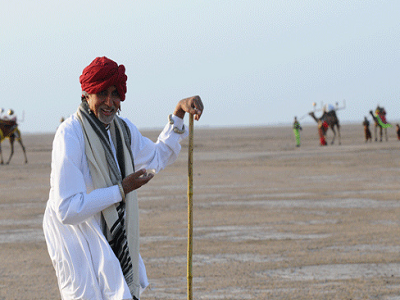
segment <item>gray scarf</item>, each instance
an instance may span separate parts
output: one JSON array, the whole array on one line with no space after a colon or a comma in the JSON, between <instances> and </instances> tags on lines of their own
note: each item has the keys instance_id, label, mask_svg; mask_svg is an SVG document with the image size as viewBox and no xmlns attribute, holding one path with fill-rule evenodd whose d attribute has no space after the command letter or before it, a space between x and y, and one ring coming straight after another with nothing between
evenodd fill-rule
<instances>
[{"instance_id":1,"label":"gray scarf","mask_svg":"<svg viewBox=\"0 0 400 300\"><path fill-rule=\"evenodd\" d=\"M115 161L108 135L105 127L90 110L86 102L82 102L77 112L78 118L82 126L85 140L85 152L88 162L91 175L95 189L107 187L115 185L122 181L123 177L134 172L133 156L131 150L131 138L129 129L124 121L116 116L110 126L111 137L117 152L117 161ZM139 221L138 204L136 190L126 195L126 203L122 201L107 208L102 211L102 215L106 224L105 229L105 235L109 243L120 263L123 274L128 285L133 299L139 299L140 288L139 279Z\"/></svg>"}]
</instances>

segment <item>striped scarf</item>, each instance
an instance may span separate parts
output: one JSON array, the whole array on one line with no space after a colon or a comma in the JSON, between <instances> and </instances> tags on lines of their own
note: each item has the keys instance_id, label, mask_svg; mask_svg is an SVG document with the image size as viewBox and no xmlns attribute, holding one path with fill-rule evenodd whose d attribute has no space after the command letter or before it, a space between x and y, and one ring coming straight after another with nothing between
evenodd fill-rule
<instances>
[{"instance_id":1,"label":"striped scarf","mask_svg":"<svg viewBox=\"0 0 400 300\"><path fill-rule=\"evenodd\" d=\"M125 122L116 116L110 126L111 137L117 152L117 161L115 160L107 131L104 126L90 110L86 102L82 102L77 111L78 118L81 123L84 135L85 143L85 150L94 186L95 189L107 187L115 185L122 180L125 176L134 172L134 168L133 157L130 146L131 142L130 132ZM126 195L126 203L122 201L107 208L102 211L102 215L106 224L105 229L105 235L112 249L120 263L123 274L133 299L138 299L140 291L139 276L139 225L138 204L136 190Z\"/></svg>"}]
</instances>

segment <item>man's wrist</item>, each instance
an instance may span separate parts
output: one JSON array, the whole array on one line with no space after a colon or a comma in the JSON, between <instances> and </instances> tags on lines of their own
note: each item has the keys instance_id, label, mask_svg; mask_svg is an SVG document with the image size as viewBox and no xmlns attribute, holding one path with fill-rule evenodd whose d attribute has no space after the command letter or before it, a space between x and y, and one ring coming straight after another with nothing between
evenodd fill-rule
<instances>
[{"instance_id":1,"label":"man's wrist","mask_svg":"<svg viewBox=\"0 0 400 300\"><path fill-rule=\"evenodd\" d=\"M168 116L169 124L173 126L173 130L175 133L182 134L185 132L185 128L184 126L183 119L178 116L174 115L175 114L171 114Z\"/></svg>"},{"instance_id":2,"label":"man's wrist","mask_svg":"<svg viewBox=\"0 0 400 300\"><path fill-rule=\"evenodd\" d=\"M185 111L181 109L175 109L174 113L173 111L173 115L174 115L182 119L183 119L185 115Z\"/></svg>"},{"instance_id":3,"label":"man's wrist","mask_svg":"<svg viewBox=\"0 0 400 300\"><path fill-rule=\"evenodd\" d=\"M126 194L123 187L121 182L118 182L118 186L120 191L123 202L125 202L126 198Z\"/></svg>"}]
</instances>

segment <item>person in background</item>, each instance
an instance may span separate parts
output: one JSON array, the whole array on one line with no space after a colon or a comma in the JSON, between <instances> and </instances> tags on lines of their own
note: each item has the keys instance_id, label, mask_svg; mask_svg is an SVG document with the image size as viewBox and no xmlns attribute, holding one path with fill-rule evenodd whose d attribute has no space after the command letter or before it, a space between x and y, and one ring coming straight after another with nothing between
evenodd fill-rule
<instances>
[{"instance_id":1,"label":"person in background","mask_svg":"<svg viewBox=\"0 0 400 300\"><path fill-rule=\"evenodd\" d=\"M2 119L8 121L12 121L16 123L17 123L17 117L15 113L14 115L14 111L11 109L10 108L7 112L7 114L2 115Z\"/></svg>"},{"instance_id":2,"label":"person in background","mask_svg":"<svg viewBox=\"0 0 400 300\"><path fill-rule=\"evenodd\" d=\"M49 198L46 207L43 220L43 228L49 254L55 270L62 299L139 299L140 294L148 284L145 266L139 252L139 212L136 190L149 182L155 176L147 170L159 171L175 161L181 149L180 143L188 134L183 121L185 113L193 114L195 120L199 120L203 112L203 103L199 96L190 97L179 101L155 143L143 136L132 122L117 115L127 93L125 67L106 57L97 57L83 71L80 80L82 93L81 102L76 112L59 125L54 138L52 155Z\"/></svg>"},{"instance_id":3,"label":"person in background","mask_svg":"<svg viewBox=\"0 0 400 300\"><path fill-rule=\"evenodd\" d=\"M302 129L302 128L296 116L295 115L293 126L293 131L295 136L296 142L296 147L300 147L300 132Z\"/></svg>"},{"instance_id":4,"label":"person in background","mask_svg":"<svg viewBox=\"0 0 400 300\"><path fill-rule=\"evenodd\" d=\"M328 125L326 121L320 120L318 122L318 132L320 139L320 145L323 146L327 146L327 143L325 138L326 132L328 128Z\"/></svg>"},{"instance_id":5,"label":"person in background","mask_svg":"<svg viewBox=\"0 0 400 300\"><path fill-rule=\"evenodd\" d=\"M7 126L9 126L9 132L11 132L13 134L14 138L19 139L21 135L19 130L18 129L17 117L12 109L7 110L7 114L3 114L1 118L1 120L5 121Z\"/></svg>"},{"instance_id":6,"label":"person in background","mask_svg":"<svg viewBox=\"0 0 400 300\"><path fill-rule=\"evenodd\" d=\"M367 118L366 115L363 122L364 129L365 141L365 142L372 141L372 137L371 132L369 128L370 123Z\"/></svg>"}]
</instances>

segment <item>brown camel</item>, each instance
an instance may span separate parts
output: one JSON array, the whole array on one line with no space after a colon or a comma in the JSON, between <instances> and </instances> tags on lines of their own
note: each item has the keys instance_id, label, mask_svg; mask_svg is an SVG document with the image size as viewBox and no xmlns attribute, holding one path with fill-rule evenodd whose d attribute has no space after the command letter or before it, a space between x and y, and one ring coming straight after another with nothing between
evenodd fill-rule
<instances>
[{"instance_id":1,"label":"brown camel","mask_svg":"<svg viewBox=\"0 0 400 300\"><path fill-rule=\"evenodd\" d=\"M338 136L338 142L340 146L341 144L340 125L335 110L332 110L328 112L324 111L322 116L318 119L315 115L314 112L310 112L309 114L317 123L322 122L326 122L331 130L332 130L334 134L331 144L335 144L334 143L336 136L336 132L335 127L337 128Z\"/></svg>"},{"instance_id":2,"label":"brown camel","mask_svg":"<svg viewBox=\"0 0 400 300\"><path fill-rule=\"evenodd\" d=\"M22 148L25 158L25 163L29 163L28 162L24 145L23 145L20 131L19 131L17 123L14 121L0 120L0 160L1 158L0 164L4 164L1 148L1 143L5 138L9 138L11 148L11 152L8 160L5 164L9 164L14 152L14 141L17 140L20 144Z\"/></svg>"}]
</instances>

